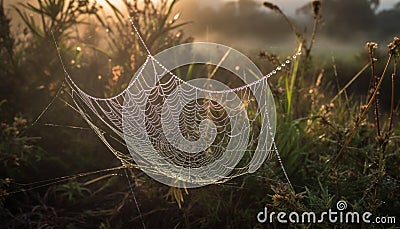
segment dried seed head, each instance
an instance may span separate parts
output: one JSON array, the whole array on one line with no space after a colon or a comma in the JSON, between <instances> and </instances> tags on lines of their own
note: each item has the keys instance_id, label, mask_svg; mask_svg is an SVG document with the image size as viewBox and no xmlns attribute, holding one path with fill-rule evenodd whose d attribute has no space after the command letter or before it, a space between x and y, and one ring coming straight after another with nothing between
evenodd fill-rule
<instances>
[{"instance_id":1,"label":"dried seed head","mask_svg":"<svg viewBox=\"0 0 400 229\"><path fill-rule=\"evenodd\" d=\"M311 4L312 6L312 11L315 18L319 17L320 16L320 12L321 6L322 4L320 0L313 0Z\"/></svg>"},{"instance_id":2,"label":"dried seed head","mask_svg":"<svg viewBox=\"0 0 400 229\"><path fill-rule=\"evenodd\" d=\"M378 48L378 44L375 42L367 42L366 44L367 48L371 49L375 49Z\"/></svg>"},{"instance_id":3,"label":"dried seed head","mask_svg":"<svg viewBox=\"0 0 400 229\"><path fill-rule=\"evenodd\" d=\"M393 41L391 43L390 42L388 46L390 54L395 55L400 55L400 38L398 37L394 37Z\"/></svg>"},{"instance_id":4,"label":"dried seed head","mask_svg":"<svg viewBox=\"0 0 400 229\"><path fill-rule=\"evenodd\" d=\"M285 198L285 197L281 195L277 194L275 194L272 196L273 204L274 206L278 206L282 204L283 202L284 204Z\"/></svg>"},{"instance_id":5,"label":"dried seed head","mask_svg":"<svg viewBox=\"0 0 400 229\"><path fill-rule=\"evenodd\" d=\"M367 48L369 53L372 54L373 54L375 48L376 49L378 48L378 44L375 42L367 42L366 45Z\"/></svg>"},{"instance_id":6,"label":"dried seed head","mask_svg":"<svg viewBox=\"0 0 400 229\"><path fill-rule=\"evenodd\" d=\"M276 5L272 3L268 2L264 2L263 5L268 8L272 10L273 11L277 12L281 12L280 8Z\"/></svg>"}]
</instances>

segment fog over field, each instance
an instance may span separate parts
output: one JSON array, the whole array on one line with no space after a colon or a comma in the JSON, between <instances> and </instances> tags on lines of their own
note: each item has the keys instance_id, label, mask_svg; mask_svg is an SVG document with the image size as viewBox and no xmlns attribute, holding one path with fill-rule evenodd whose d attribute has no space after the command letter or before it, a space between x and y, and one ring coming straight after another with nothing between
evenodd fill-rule
<instances>
[{"instance_id":1,"label":"fog over field","mask_svg":"<svg viewBox=\"0 0 400 229\"><path fill-rule=\"evenodd\" d=\"M182 12L183 20L194 22L184 28L188 35L192 35L198 40L219 42L250 49L262 47L272 49L288 45L295 44L293 34L283 17L263 6L263 1L250 0L228 1L222 1L217 5L207 1L203 2L192 0L179 2L177 10ZM386 44L394 37L393 31L397 31L396 18L400 18L400 1L388 0L356 0L352 1L340 0L324 0L322 4L322 22L319 29L316 47L327 51L351 52L364 47L366 41L375 41ZM307 0L295 1L282 1L269 1L277 5L290 19L297 27L299 31L312 31L312 18L311 7Z\"/></svg>"},{"instance_id":2,"label":"fog over field","mask_svg":"<svg viewBox=\"0 0 400 229\"><path fill-rule=\"evenodd\" d=\"M295 44L295 38L288 25L282 16L263 6L263 0L220 0L216 1L208 0L203 1L193 0L181 0L176 4L175 11L180 13L180 21L188 21L192 22L182 28L186 36L191 36L198 41L205 41L216 42L234 46L241 49L253 50L258 49L281 50L292 49ZM366 41L375 41L386 44L394 37L393 31L398 31L398 18L400 18L400 0L322 0L322 22L319 28L316 46L316 52L333 52L338 55L361 49ZM270 2L278 6L297 27L299 31L308 31L308 35L312 29L312 18L311 7L308 0L276 0ZM10 15L14 26L20 23L19 18L10 6L22 2L29 2L34 4L38 2L31 0L5 1L6 8ZM123 1L110 1L121 9ZM106 0L97 0L99 4L106 5ZM105 12L107 13L107 6Z\"/></svg>"}]
</instances>

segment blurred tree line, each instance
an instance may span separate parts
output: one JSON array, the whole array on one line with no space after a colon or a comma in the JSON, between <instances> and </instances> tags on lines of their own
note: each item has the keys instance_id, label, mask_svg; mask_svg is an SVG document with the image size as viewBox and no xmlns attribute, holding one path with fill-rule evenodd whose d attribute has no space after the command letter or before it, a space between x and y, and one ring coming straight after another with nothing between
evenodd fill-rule
<instances>
[{"instance_id":1,"label":"blurred tree line","mask_svg":"<svg viewBox=\"0 0 400 229\"><path fill-rule=\"evenodd\" d=\"M340 0L325 0L322 9L322 13L324 16L324 23L325 25L321 31L322 35L343 41L349 40L352 41L362 41L368 39L386 43L390 41L394 35L393 33L398 31L398 26L397 22L400 17L400 1L391 8L380 11L378 9L380 2L379 0L356 0L352 1ZM308 13L306 6L301 8L298 12Z\"/></svg>"},{"instance_id":2,"label":"blurred tree line","mask_svg":"<svg viewBox=\"0 0 400 229\"><path fill-rule=\"evenodd\" d=\"M254 0L241 0L237 1L229 1L217 7L201 7L201 3L197 1L185 1L180 3L182 9L187 9L190 13L181 15L186 19L193 20L194 24L188 31L195 36L206 40L207 33L209 33L209 38L221 42L230 42L238 44L244 47L249 46L254 47L271 43L283 44L292 38L292 34L285 21L275 14L261 7L261 2ZM390 41L393 36L393 32L398 30L398 20L400 17L400 1L392 7L394 8L377 11L380 3L379 0L322 0L322 6L323 24L319 32L319 36L346 43L350 45L355 42L364 41L368 39L386 43ZM311 30L311 28L306 28L310 23L312 12L308 3L296 11L296 20L293 19L294 16L288 15L291 20L301 28ZM252 42L257 45L251 45Z\"/></svg>"}]
</instances>

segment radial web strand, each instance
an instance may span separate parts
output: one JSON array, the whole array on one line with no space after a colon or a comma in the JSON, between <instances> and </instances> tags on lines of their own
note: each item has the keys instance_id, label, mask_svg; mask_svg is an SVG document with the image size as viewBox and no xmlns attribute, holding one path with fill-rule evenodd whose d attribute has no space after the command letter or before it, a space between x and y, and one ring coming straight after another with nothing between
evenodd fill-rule
<instances>
[{"instance_id":1,"label":"radial web strand","mask_svg":"<svg viewBox=\"0 0 400 229\"><path fill-rule=\"evenodd\" d=\"M178 187L195 187L224 182L235 177L254 172L266 161L272 158L278 152L274 142L275 130L275 105L267 81L269 77L275 74L297 57L299 53L288 59L281 65L266 75L262 75L252 62L247 59L240 61L243 56L237 51L228 47L209 43L192 43L155 55L149 55L126 89L115 97L109 98L97 98L89 95L78 87L66 71L66 81L76 109L99 137L124 165L134 165L153 178L165 184ZM242 85L231 88L217 80L204 77L185 81L172 70L193 63L193 56L197 56L196 62L207 66L214 64L215 69L225 69L237 75ZM110 142L98 126L98 121L108 127L117 137ZM178 60L170 57L172 53L180 56ZM120 147L113 147L117 142Z\"/></svg>"}]
</instances>

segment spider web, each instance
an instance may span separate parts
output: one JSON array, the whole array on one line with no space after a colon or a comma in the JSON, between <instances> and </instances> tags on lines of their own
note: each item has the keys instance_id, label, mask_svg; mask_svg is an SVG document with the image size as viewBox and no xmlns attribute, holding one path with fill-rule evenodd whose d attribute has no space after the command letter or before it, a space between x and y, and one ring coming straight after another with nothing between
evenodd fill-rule
<instances>
[{"instance_id":1,"label":"spider web","mask_svg":"<svg viewBox=\"0 0 400 229\"><path fill-rule=\"evenodd\" d=\"M148 53L147 59L134 76L126 89L116 96L109 98L97 98L86 93L75 83L63 66L66 75L65 80L70 90L70 94L76 109L98 136L124 166L139 168L151 177L164 184L182 188L191 188L224 182L247 173L253 173L266 161L277 155L289 184L291 185L279 156L274 139L275 133L275 107L273 98L267 82L268 78L280 71L301 53L297 53L266 75L262 75L258 68L247 57L230 47L209 43L191 43L171 48L153 56L147 48L135 26L132 25ZM197 74L204 76L187 81L182 79L188 76L176 74L176 70L195 63L203 66ZM98 123L105 125L116 137L109 139ZM227 85L235 80L242 84L232 88ZM229 83L223 83L216 79L224 79ZM231 76L236 74L236 79L226 78ZM200 71L208 68L208 72Z\"/></svg>"}]
</instances>

